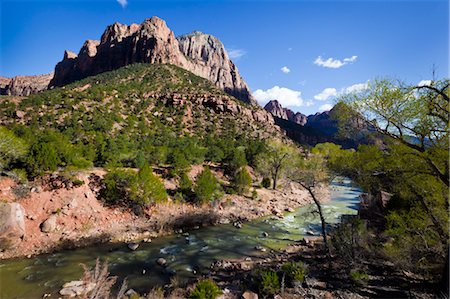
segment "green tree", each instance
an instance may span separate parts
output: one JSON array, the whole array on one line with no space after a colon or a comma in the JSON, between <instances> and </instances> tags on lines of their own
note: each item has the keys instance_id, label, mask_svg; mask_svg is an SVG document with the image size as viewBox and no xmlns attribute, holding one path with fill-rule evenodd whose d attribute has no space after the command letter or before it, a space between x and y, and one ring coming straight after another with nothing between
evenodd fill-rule
<instances>
[{"instance_id":1,"label":"green tree","mask_svg":"<svg viewBox=\"0 0 450 299\"><path fill-rule=\"evenodd\" d=\"M9 164L15 160L22 158L27 154L28 147L25 141L15 135L13 132L2 126L0 126L0 169L6 168Z\"/></svg>"},{"instance_id":2,"label":"green tree","mask_svg":"<svg viewBox=\"0 0 450 299\"><path fill-rule=\"evenodd\" d=\"M237 171L242 167L246 165L247 165L246 155L245 152L245 148L241 146L234 149L231 155L227 160L228 160L228 169L229 173L233 173Z\"/></svg>"},{"instance_id":3,"label":"green tree","mask_svg":"<svg viewBox=\"0 0 450 299\"><path fill-rule=\"evenodd\" d=\"M248 193L252 183L252 179L246 167L242 167L235 173L233 181L233 186L237 193L241 195L244 194Z\"/></svg>"},{"instance_id":4,"label":"green tree","mask_svg":"<svg viewBox=\"0 0 450 299\"><path fill-rule=\"evenodd\" d=\"M151 203L155 203L165 201L167 198L167 194L163 184L159 177L153 174L152 169L148 165L144 165L134 177L131 182L130 189L130 199L140 205L147 205Z\"/></svg>"},{"instance_id":5,"label":"green tree","mask_svg":"<svg viewBox=\"0 0 450 299\"><path fill-rule=\"evenodd\" d=\"M196 180L196 184L194 188L194 192L199 203L206 203L213 200L217 197L218 193L220 190L220 186L218 181L214 175L209 168L210 167L205 167L203 171L199 174Z\"/></svg>"},{"instance_id":6,"label":"green tree","mask_svg":"<svg viewBox=\"0 0 450 299\"><path fill-rule=\"evenodd\" d=\"M327 230L327 224L323 212L320 197L319 199L317 189L326 185L329 183L329 175L325 165L325 160L320 156L312 156L307 159L299 158L293 163L294 165L289 174L290 179L300 184L305 189L306 189L313 200L316 206L320 219L323 239L326 251L328 255L329 261L331 261L331 251L328 243Z\"/></svg>"},{"instance_id":7,"label":"green tree","mask_svg":"<svg viewBox=\"0 0 450 299\"><path fill-rule=\"evenodd\" d=\"M276 189L278 181L286 172L291 164L291 160L296 154L296 149L277 140L272 140L267 143L266 150L258 155L256 162L257 169L265 176L271 176L273 183L273 189Z\"/></svg>"}]
</instances>

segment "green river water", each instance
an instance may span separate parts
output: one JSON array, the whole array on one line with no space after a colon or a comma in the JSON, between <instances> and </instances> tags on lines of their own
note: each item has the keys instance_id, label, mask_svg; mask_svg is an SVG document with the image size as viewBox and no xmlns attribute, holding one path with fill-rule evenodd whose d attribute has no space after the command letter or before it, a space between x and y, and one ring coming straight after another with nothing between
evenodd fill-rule
<instances>
[{"instance_id":1,"label":"green river water","mask_svg":"<svg viewBox=\"0 0 450 299\"><path fill-rule=\"evenodd\" d=\"M300 208L292 213L286 213L284 218L266 217L244 224L240 230L230 224L208 227L190 231L188 235L174 235L155 239L150 243L141 243L137 251L130 251L125 244L106 244L42 255L31 258L14 259L0 262L0 298L42 298L44 293L52 293L51 298L58 298L58 292L65 282L79 279L83 271L80 262L92 267L98 257L109 260L111 274L119 276L119 283L124 277L128 277L128 286L143 293L156 286L166 284L174 273L182 280L194 277L210 266L216 260L249 256L256 256L261 253L255 250L255 246L262 246L268 249L279 250L291 243L305 237L307 230L319 234L320 228L319 219L312 204ZM344 179L330 185L331 200L322 206L328 223L338 223L342 215L356 214L359 204L359 195L361 191L348 180ZM167 259L167 268L162 268L154 262L159 256ZM266 232L270 235L264 238L261 232Z\"/></svg>"}]
</instances>

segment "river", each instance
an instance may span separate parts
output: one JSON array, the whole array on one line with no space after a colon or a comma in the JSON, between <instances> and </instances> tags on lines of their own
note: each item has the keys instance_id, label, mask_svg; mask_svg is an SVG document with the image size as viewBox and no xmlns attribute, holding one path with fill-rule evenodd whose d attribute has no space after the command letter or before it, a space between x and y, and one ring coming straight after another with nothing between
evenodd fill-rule
<instances>
[{"instance_id":1,"label":"river","mask_svg":"<svg viewBox=\"0 0 450 299\"><path fill-rule=\"evenodd\" d=\"M42 255L30 258L14 259L0 262L0 298L41 298L44 293L51 293L55 298L63 283L81 278L83 271L80 262L92 267L97 257L109 261L111 274L119 276L119 282L127 276L129 287L144 293L153 287L167 283L174 274L181 280L191 278L205 270L216 260L261 255L260 251L254 250L257 245L272 250L279 250L291 243L305 237L308 230L320 235L320 221L313 204L298 208L294 213L286 213L284 218L266 217L243 224L240 230L229 224L203 228L180 235L174 235L155 239L150 243L141 243L137 251L130 251L125 244L106 244ZM331 200L323 205L326 221L331 224L339 222L342 215L357 214L360 190L349 180L341 178L330 184ZM161 257L167 260L167 268L159 267L154 261ZM267 232L269 237L263 237L262 232Z\"/></svg>"}]
</instances>

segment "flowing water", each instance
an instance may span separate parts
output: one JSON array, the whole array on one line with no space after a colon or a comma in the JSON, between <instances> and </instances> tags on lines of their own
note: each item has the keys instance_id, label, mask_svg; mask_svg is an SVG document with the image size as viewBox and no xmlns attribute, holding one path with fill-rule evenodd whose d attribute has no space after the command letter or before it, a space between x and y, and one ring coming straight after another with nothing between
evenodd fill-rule
<instances>
[{"instance_id":1,"label":"flowing water","mask_svg":"<svg viewBox=\"0 0 450 299\"><path fill-rule=\"evenodd\" d=\"M266 217L244 224L238 229L229 224L203 228L191 231L187 234L163 237L155 239L150 243L141 243L137 251L130 251L125 244L107 244L37 256L29 259L25 258L2 261L0 265L0 298L41 298L44 293L52 293L57 299L57 293L65 282L79 279L83 271L80 262L92 267L98 257L109 260L111 274L119 276L119 282L127 276L129 287L144 293L153 287L167 283L174 274L181 280L190 278L208 268L216 260L249 256L256 256L260 253L254 247L261 246L270 250L279 250L291 243L304 237L309 230L319 235L320 221L313 204L299 208L294 213L286 213L284 218ZM351 180L341 179L331 184L331 200L322 206L328 223L337 223L342 215L357 213L360 190L351 184ZM167 260L167 268L159 267L154 261L161 257ZM261 232L266 232L270 235L264 238Z\"/></svg>"}]
</instances>

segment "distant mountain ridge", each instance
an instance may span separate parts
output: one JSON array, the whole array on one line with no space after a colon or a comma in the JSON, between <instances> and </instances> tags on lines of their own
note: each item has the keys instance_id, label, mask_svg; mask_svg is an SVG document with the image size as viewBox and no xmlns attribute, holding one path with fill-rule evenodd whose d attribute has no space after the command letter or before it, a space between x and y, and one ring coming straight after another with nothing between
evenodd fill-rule
<instances>
[{"instance_id":1,"label":"distant mountain ridge","mask_svg":"<svg viewBox=\"0 0 450 299\"><path fill-rule=\"evenodd\" d=\"M295 113L291 110L287 108L283 108L280 103L276 100L270 100L264 107L265 110L269 112L274 116L282 119L291 121L296 123L300 125L305 125L307 122L307 116L299 112Z\"/></svg>"},{"instance_id":2,"label":"distant mountain ridge","mask_svg":"<svg viewBox=\"0 0 450 299\"><path fill-rule=\"evenodd\" d=\"M340 104L335 105L330 111L318 112L312 115L306 116L299 112L295 113L291 110L283 107L277 100L270 100L264 107L265 110L271 113L275 120L275 123L282 128L291 139L303 144L313 145L324 142L332 142L340 144L346 147L355 147L359 144L364 143L372 143L377 142L377 137L372 138L371 134L374 130L368 127L360 117L355 117L347 121L346 125L352 128L358 133L350 137L345 137L339 136L338 118L343 111L344 107Z\"/></svg>"}]
</instances>

